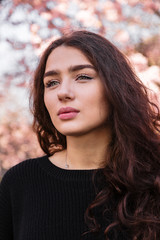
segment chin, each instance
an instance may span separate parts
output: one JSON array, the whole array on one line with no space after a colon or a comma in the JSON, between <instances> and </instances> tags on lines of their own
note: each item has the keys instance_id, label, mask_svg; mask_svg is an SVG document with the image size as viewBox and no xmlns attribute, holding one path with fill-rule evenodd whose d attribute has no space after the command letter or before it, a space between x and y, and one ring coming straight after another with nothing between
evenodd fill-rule
<instances>
[{"instance_id":1,"label":"chin","mask_svg":"<svg viewBox=\"0 0 160 240\"><path fill-rule=\"evenodd\" d=\"M78 131L72 131L74 130L70 131L61 131L59 132L65 136L79 136L83 135L83 133Z\"/></svg>"},{"instance_id":2,"label":"chin","mask_svg":"<svg viewBox=\"0 0 160 240\"><path fill-rule=\"evenodd\" d=\"M95 131L92 129L74 129L72 128L70 131L68 128L66 132L65 130L61 131L63 130L59 131L59 132L67 137L68 136L72 136L73 138L73 136L77 137L84 136L93 132Z\"/></svg>"}]
</instances>

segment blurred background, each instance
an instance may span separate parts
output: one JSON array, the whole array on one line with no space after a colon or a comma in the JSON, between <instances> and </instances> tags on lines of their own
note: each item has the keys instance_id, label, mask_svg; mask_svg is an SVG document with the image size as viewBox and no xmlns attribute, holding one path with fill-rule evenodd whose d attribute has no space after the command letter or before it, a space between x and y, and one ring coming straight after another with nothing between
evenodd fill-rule
<instances>
[{"instance_id":1,"label":"blurred background","mask_svg":"<svg viewBox=\"0 0 160 240\"><path fill-rule=\"evenodd\" d=\"M160 105L160 0L57 0L53 1L43 0L1 0L0 3L0 178L6 170L18 163L28 158L40 156L44 154L39 147L36 137L32 130L32 116L29 109L29 97L30 87L33 77L34 71L38 63L40 55L49 43L51 41L72 30L86 29L100 34L104 36L117 46L121 51L127 55L140 79L148 86L151 99Z\"/></svg>"}]
</instances>

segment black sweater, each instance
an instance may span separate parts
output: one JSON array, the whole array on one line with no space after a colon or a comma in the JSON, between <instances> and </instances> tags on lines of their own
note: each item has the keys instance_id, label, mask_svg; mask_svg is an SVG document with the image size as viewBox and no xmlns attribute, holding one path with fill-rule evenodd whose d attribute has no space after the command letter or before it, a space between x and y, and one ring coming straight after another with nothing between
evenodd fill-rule
<instances>
[{"instance_id":1,"label":"black sweater","mask_svg":"<svg viewBox=\"0 0 160 240\"><path fill-rule=\"evenodd\" d=\"M44 157L27 160L11 168L4 176L1 182L0 189L0 240L78 240L82 239L86 240L105 239L102 230L98 235L89 233L84 235L81 235L88 230L84 220L84 212L95 197L95 192L92 180L93 170L68 170L59 168L51 163L47 156ZM117 239L117 240L126 239L121 233Z\"/></svg>"}]
</instances>

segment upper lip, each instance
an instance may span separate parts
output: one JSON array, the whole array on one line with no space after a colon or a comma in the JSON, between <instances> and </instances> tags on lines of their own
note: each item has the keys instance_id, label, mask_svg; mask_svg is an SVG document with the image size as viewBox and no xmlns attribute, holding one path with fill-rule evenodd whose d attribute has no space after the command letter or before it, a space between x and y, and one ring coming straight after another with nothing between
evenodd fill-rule
<instances>
[{"instance_id":1,"label":"upper lip","mask_svg":"<svg viewBox=\"0 0 160 240\"><path fill-rule=\"evenodd\" d=\"M58 114L59 115L63 113L75 112L79 112L80 111L76 109L71 107L63 107L59 109Z\"/></svg>"}]
</instances>

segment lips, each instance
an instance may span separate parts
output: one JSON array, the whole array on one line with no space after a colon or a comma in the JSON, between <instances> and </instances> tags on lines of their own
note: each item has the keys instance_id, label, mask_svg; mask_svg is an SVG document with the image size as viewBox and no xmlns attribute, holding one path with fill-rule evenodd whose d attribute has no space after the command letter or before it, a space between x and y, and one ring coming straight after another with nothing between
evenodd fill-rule
<instances>
[{"instance_id":1,"label":"lips","mask_svg":"<svg viewBox=\"0 0 160 240\"><path fill-rule=\"evenodd\" d=\"M74 112L78 112L80 111L76 109L71 107L66 107L64 108L60 108L59 112L58 110L58 115L68 113Z\"/></svg>"},{"instance_id":2,"label":"lips","mask_svg":"<svg viewBox=\"0 0 160 240\"><path fill-rule=\"evenodd\" d=\"M60 108L59 112L58 110L58 115L60 119L64 121L69 120L71 120L75 118L79 112L80 111L74 108L68 107L64 107L66 108Z\"/></svg>"}]
</instances>

